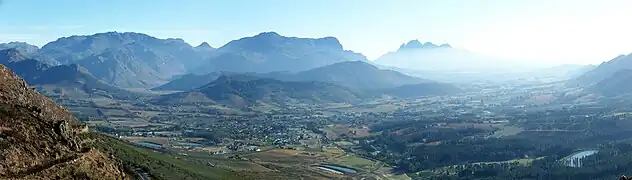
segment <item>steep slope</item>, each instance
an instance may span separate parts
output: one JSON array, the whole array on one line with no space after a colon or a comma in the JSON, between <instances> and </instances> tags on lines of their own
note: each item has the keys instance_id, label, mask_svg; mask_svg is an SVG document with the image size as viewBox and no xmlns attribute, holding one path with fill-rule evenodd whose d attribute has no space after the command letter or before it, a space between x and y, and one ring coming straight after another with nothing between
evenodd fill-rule
<instances>
[{"instance_id":1,"label":"steep slope","mask_svg":"<svg viewBox=\"0 0 632 180\"><path fill-rule=\"evenodd\" d=\"M29 88L25 82L4 66L0 64L0 114L0 159L0 179L65 179L70 178L93 179L130 179L122 170L122 165L101 151L83 147L83 142L78 136L82 126L78 126L78 121L67 111L46 97Z\"/></svg>"},{"instance_id":2,"label":"steep slope","mask_svg":"<svg viewBox=\"0 0 632 180\"><path fill-rule=\"evenodd\" d=\"M523 68L528 67L528 64L519 64L516 62L508 61L484 56L462 49L454 48L447 44L440 45L436 45L430 42L422 43L417 40L413 40L400 46L398 50L394 52L390 52L380 57L374 62L383 66L428 71L451 72L483 72L491 70L496 70L510 68Z\"/></svg>"},{"instance_id":3,"label":"steep slope","mask_svg":"<svg viewBox=\"0 0 632 180\"><path fill-rule=\"evenodd\" d=\"M625 94L632 93L632 78L632 69L624 69L615 73L611 76L591 86L586 88L586 91L603 95L608 96L615 96Z\"/></svg>"},{"instance_id":4,"label":"steep slope","mask_svg":"<svg viewBox=\"0 0 632 180\"><path fill-rule=\"evenodd\" d=\"M380 69L365 62L359 61L350 61L348 62L342 62L297 73L292 77L294 80L305 81L313 81L328 82L356 89L371 89L392 88L408 84L416 84L430 81L405 75L396 71Z\"/></svg>"},{"instance_id":5,"label":"steep slope","mask_svg":"<svg viewBox=\"0 0 632 180\"><path fill-rule=\"evenodd\" d=\"M360 54L345 50L337 39L333 37L328 37L315 39L310 38L285 37L273 32L264 32L252 37L247 37L232 41L217 50L216 55L208 60L207 64L194 71L199 74L204 74L217 71L240 72L260 72L289 71L296 72L345 61L367 61L366 57Z\"/></svg>"},{"instance_id":6,"label":"steep slope","mask_svg":"<svg viewBox=\"0 0 632 180\"><path fill-rule=\"evenodd\" d=\"M587 87L603 80L611 77L616 73L622 70L632 69L632 54L628 55L621 55L609 61L602 63L598 66L578 77L569 81L568 85L580 86Z\"/></svg>"},{"instance_id":7,"label":"steep slope","mask_svg":"<svg viewBox=\"0 0 632 180\"><path fill-rule=\"evenodd\" d=\"M425 96L447 95L451 95L456 94L462 92L462 89L450 84L431 82L424 83L409 85L405 85L398 87L384 90L383 93L397 97L403 98L407 98Z\"/></svg>"},{"instance_id":8,"label":"steep slope","mask_svg":"<svg viewBox=\"0 0 632 180\"><path fill-rule=\"evenodd\" d=\"M261 103L271 104L277 106L283 106L295 104L307 104L337 102L356 102L362 98L361 95L339 86L327 83L313 82L288 82L271 79L254 77L250 80L243 77L234 77L226 75L222 75L216 80L199 88L186 92L170 94L162 96L154 100L155 103L162 104L176 104L180 103L187 104L218 104L239 107L244 107Z\"/></svg>"},{"instance_id":9,"label":"steep slope","mask_svg":"<svg viewBox=\"0 0 632 180\"><path fill-rule=\"evenodd\" d=\"M122 87L136 88L141 87L145 88L164 83L173 76L186 73L189 68L197 67L204 56L193 47L188 44L181 39L160 39L140 33L128 33L108 32L85 36L75 36L65 37L49 43L43 46L36 57L39 59L55 60L62 64L79 64L88 69L96 77L110 84Z\"/></svg>"}]
</instances>

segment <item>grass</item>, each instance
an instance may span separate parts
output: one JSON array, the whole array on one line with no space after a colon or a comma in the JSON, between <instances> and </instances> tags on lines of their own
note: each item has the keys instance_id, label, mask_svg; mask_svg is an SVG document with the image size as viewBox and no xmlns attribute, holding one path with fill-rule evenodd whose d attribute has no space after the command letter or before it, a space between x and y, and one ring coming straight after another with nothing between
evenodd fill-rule
<instances>
[{"instance_id":1,"label":"grass","mask_svg":"<svg viewBox=\"0 0 632 180\"><path fill-rule=\"evenodd\" d=\"M333 159L332 162L342 165L354 168L367 170L369 171L373 168L374 168L377 163L373 161L367 159L352 155L348 155L335 159Z\"/></svg>"},{"instance_id":2,"label":"grass","mask_svg":"<svg viewBox=\"0 0 632 180\"><path fill-rule=\"evenodd\" d=\"M632 112L616 112L618 113L614 113L613 116L623 116L632 115Z\"/></svg>"},{"instance_id":3,"label":"grass","mask_svg":"<svg viewBox=\"0 0 632 180\"><path fill-rule=\"evenodd\" d=\"M336 144L342 146L351 146L355 145L351 142L347 141L336 141L338 142L333 142Z\"/></svg>"},{"instance_id":4,"label":"grass","mask_svg":"<svg viewBox=\"0 0 632 180\"><path fill-rule=\"evenodd\" d=\"M95 140L89 145L92 147L113 155L123 163L128 168L141 168L143 171L148 172L152 179L163 179L167 180L174 179L244 179L233 171L221 168L212 168L208 166L200 165L174 158L166 154L150 150L137 147L129 143L125 142L103 135L96 133L87 133L82 135L82 138Z\"/></svg>"},{"instance_id":5,"label":"grass","mask_svg":"<svg viewBox=\"0 0 632 180\"><path fill-rule=\"evenodd\" d=\"M491 136L494 137L503 137L510 136L518 134L523 131L524 131L524 129L520 127L511 126L507 126L501 125L503 126L496 126L501 129L500 130L493 132L495 133Z\"/></svg>"},{"instance_id":6,"label":"grass","mask_svg":"<svg viewBox=\"0 0 632 180\"><path fill-rule=\"evenodd\" d=\"M545 157L539 157L537 158L529 158L515 159L504 161L484 162L469 163L472 165L483 164L504 164L517 163L522 166L530 166L533 161L538 160L543 158ZM445 166L427 170L422 171L416 173L419 175L444 174L454 174L458 172L455 172L453 167L464 166L461 164L456 164L458 165L453 165Z\"/></svg>"}]
</instances>

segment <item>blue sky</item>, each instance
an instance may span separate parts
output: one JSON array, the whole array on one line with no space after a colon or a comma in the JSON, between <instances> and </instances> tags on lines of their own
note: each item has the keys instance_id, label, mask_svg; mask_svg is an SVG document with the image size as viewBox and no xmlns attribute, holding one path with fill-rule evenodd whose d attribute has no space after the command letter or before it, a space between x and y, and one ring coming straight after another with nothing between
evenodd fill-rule
<instances>
[{"instance_id":1,"label":"blue sky","mask_svg":"<svg viewBox=\"0 0 632 180\"><path fill-rule=\"evenodd\" d=\"M363 53L373 60L386 52L396 50L399 45L409 40L431 41L437 44L448 43L454 46L483 54L544 63L548 62L586 64L608 60L618 55L632 53L632 26L630 22L632 1L625 0L409 0L214 0L4 0L0 6L0 42L23 41L38 45L42 45L63 36L92 34L109 31L131 31L145 33L162 38L182 38L193 45L206 41L216 48L232 40L266 31L274 31L286 36L309 37L333 36L338 38L345 48Z\"/></svg>"}]
</instances>

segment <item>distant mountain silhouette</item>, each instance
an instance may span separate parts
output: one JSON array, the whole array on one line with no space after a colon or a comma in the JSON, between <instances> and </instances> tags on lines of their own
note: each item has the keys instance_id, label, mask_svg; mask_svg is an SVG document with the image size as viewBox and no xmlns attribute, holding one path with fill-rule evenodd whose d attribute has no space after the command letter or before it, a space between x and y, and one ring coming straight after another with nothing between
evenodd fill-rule
<instances>
[{"instance_id":1,"label":"distant mountain silhouette","mask_svg":"<svg viewBox=\"0 0 632 180\"><path fill-rule=\"evenodd\" d=\"M462 49L454 48L448 44L437 45L430 42L421 43L419 40L413 40L406 43L402 44L398 50L393 52L389 52L383 55L374 61L377 64L388 67L427 71L444 72L481 72L511 68L522 68L529 63L523 63L515 62L488 57Z\"/></svg>"},{"instance_id":2,"label":"distant mountain silhouette","mask_svg":"<svg viewBox=\"0 0 632 180\"><path fill-rule=\"evenodd\" d=\"M398 50L398 51L415 50L427 48L453 48L448 44L436 45L430 42L427 42L422 44L420 41L416 40L412 40L407 43L402 44Z\"/></svg>"},{"instance_id":3,"label":"distant mountain silhouette","mask_svg":"<svg viewBox=\"0 0 632 180\"><path fill-rule=\"evenodd\" d=\"M610 78L618 72L625 70L632 69L632 54L628 55L620 55L610 61L604 62L599 65L591 70L576 78L568 81L568 85L579 86L587 87L602 81L608 78Z\"/></svg>"},{"instance_id":4,"label":"distant mountain silhouette","mask_svg":"<svg viewBox=\"0 0 632 180\"><path fill-rule=\"evenodd\" d=\"M367 61L366 57L358 53L346 50L344 50L338 39L332 37L316 38L306 38L288 37L282 36L274 32L265 32L251 37L247 37L232 41L218 49L215 56L209 58L207 64L196 69L195 73L202 74L219 71L236 72L254 72L261 73L279 71L286 71L297 72L345 61Z\"/></svg>"},{"instance_id":5,"label":"distant mountain silhouette","mask_svg":"<svg viewBox=\"0 0 632 180\"><path fill-rule=\"evenodd\" d=\"M191 104L217 104L235 107L246 107L263 103L278 106L282 106L300 104L308 104L334 102L355 102L361 99L359 95L345 88L330 83L312 82L287 82L273 79L253 77L249 79L242 77L235 78L229 75L222 75L214 81L191 91L164 95L156 99L152 102L160 104L176 104L180 103Z\"/></svg>"},{"instance_id":6,"label":"distant mountain silhouette","mask_svg":"<svg viewBox=\"0 0 632 180\"><path fill-rule=\"evenodd\" d=\"M396 71L380 69L363 61L345 61L296 73L286 72L254 73L244 73L248 75L287 81L308 81L327 82L354 89L377 89L392 88L407 84L416 84L424 82L430 82L429 80L408 76ZM212 73L204 75L187 75L156 88L153 90L188 90L196 88L215 80L221 73ZM223 72L223 74L231 74L234 76L240 73L228 72Z\"/></svg>"},{"instance_id":7,"label":"distant mountain silhouette","mask_svg":"<svg viewBox=\"0 0 632 180\"><path fill-rule=\"evenodd\" d=\"M190 69L197 67L205 56L206 51L200 52L185 42L181 39L160 39L140 33L131 33L107 32L84 36L73 36L61 38L45 45L39 50L36 57L42 59L54 60L62 64L78 64L86 68L96 77L108 83L121 87L152 87L156 85L164 83L173 76L177 75L184 74Z\"/></svg>"},{"instance_id":8,"label":"distant mountain silhouette","mask_svg":"<svg viewBox=\"0 0 632 180\"><path fill-rule=\"evenodd\" d=\"M342 62L297 73L291 77L293 80L306 81L313 81L328 82L356 89L375 89L392 88L408 84L416 84L424 82L430 82L429 80L408 76L396 71L381 69L362 61L352 61L348 62Z\"/></svg>"},{"instance_id":9,"label":"distant mountain silhouette","mask_svg":"<svg viewBox=\"0 0 632 180\"><path fill-rule=\"evenodd\" d=\"M198 49L216 49L212 47L206 42L204 42L199 45L194 48Z\"/></svg>"}]
</instances>

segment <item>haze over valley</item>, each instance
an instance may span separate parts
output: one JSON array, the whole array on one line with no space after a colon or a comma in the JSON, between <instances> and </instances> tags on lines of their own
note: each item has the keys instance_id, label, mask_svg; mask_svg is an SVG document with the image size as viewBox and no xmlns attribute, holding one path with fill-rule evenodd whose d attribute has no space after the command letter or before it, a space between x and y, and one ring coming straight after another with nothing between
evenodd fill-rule
<instances>
[{"instance_id":1,"label":"haze over valley","mask_svg":"<svg viewBox=\"0 0 632 180\"><path fill-rule=\"evenodd\" d=\"M632 40L628 34L630 27L621 22L631 15L625 8L632 3L614 0L601 2L549 1L399 1L395 2L335 1L264 1L240 5L226 1L115 1L107 2L66 0L57 2L0 1L0 179L351 179L364 180L464 179L615 179L632 174L632 86L632 48L623 43ZM132 5L144 6L149 12L135 10Z\"/></svg>"}]
</instances>

